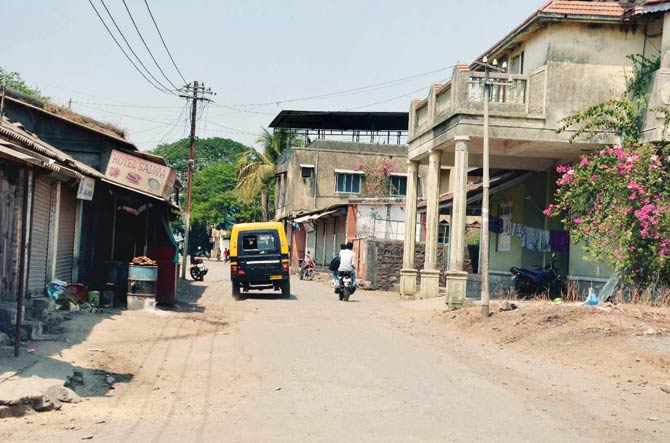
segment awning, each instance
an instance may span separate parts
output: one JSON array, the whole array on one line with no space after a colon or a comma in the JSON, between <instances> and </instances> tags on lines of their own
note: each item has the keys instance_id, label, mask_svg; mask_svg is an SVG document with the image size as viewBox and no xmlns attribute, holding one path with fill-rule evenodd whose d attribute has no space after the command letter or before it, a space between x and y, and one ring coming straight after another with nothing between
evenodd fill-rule
<instances>
[{"instance_id":1,"label":"awning","mask_svg":"<svg viewBox=\"0 0 670 443\"><path fill-rule=\"evenodd\" d=\"M339 209L335 209L333 210L327 211L322 213L309 215L297 218L293 221L296 223L301 223L318 220L318 219L322 218L339 211Z\"/></svg>"},{"instance_id":2,"label":"awning","mask_svg":"<svg viewBox=\"0 0 670 443\"><path fill-rule=\"evenodd\" d=\"M180 208L172 203L164 199L160 196L150 194L133 188L128 186L125 186L117 182L104 178L102 178L101 181L117 187L131 192L137 194L151 198L168 205L173 208L179 210Z\"/></svg>"},{"instance_id":3,"label":"awning","mask_svg":"<svg viewBox=\"0 0 670 443\"><path fill-rule=\"evenodd\" d=\"M338 174L355 174L364 175L364 171L356 170L350 170L338 169L334 169L333 171Z\"/></svg>"}]
</instances>

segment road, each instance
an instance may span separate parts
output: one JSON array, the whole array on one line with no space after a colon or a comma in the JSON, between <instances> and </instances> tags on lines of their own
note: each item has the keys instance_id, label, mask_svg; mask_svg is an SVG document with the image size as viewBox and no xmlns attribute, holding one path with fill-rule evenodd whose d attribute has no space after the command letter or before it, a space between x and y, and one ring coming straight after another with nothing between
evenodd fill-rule
<instances>
[{"instance_id":1,"label":"road","mask_svg":"<svg viewBox=\"0 0 670 443\"><path fill-rule=\"evenodd\" d=\"M596 442L669 441L667 417L643 422L644 411L631 413L631 405L616 392L581 373L479 346L438 328L428 314L410 309L390 294L359 291L348 304L340 302L326 283L293 281L290 300L255 293L240 301L231 300L226 265L213 262L205 283L189 283L190 304L173 311L159 313L125 312L97 324L79 343L62 351L59 357L79 367L104 369L119 376L112 390L93 391L81 404L64 406L63 410L0 422L2 441L75 441L174 442L209 441L244 442L271 441L458 441Z\"/></svg>"}]
</instances>

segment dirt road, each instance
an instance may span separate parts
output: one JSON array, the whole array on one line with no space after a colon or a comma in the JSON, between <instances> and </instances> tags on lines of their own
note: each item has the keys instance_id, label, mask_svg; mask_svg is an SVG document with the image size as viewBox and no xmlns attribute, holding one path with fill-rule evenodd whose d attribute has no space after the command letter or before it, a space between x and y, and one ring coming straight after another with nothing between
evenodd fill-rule
<instances>
[{"instance_id":1,"label":"dirt road","mask_svg":"<svg viewBox=\"0 0 670 443\"><path fill-rule=\"evenodd\" d=\"M402 303L387 294L360 291L349 304L338 302L330 287L322 283L293 281L291 300L255 294L240 302L231 300L226 266L215 262L205 283L190 283L190 304L170 313L124 312L98 323L78 344L63 350L57 358L76 366L120 375L111 389L91 389L81 404L66 405L59 411L0 421L1 441L175 441L428 441L629 442L670 441L670 396L656 390L622 392L613 381L585 369L530 359L498 345L480 344L439 326L424 310L417 310L422 302ZM90 372L88 384L99 384Z\"/></svg>"}]
</instances>

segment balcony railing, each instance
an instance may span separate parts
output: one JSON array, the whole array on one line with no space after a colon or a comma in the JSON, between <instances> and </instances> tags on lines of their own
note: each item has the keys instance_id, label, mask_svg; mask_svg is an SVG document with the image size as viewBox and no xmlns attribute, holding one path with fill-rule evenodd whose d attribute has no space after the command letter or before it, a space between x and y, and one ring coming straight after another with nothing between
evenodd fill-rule
<instances>
[{"instance_id":1,"label":"balcony railing","mask_svg":"<svg viewBox=\"0 0 670 443\"><path fill-rule=\"evenodd\" d=\"M455 71L450 82L441 86L434 86L431 90L431 96L416 105L414 123L414 134L418 134L456 114L483 115L483 104L485 73L470 71ZM544 118L545 112L546 66L527 74L507 74L495 73L489 74L494 83L491 90L490 103L490 116L495 117L526 118L539 119Z\"/></svg>"}]
</instances>

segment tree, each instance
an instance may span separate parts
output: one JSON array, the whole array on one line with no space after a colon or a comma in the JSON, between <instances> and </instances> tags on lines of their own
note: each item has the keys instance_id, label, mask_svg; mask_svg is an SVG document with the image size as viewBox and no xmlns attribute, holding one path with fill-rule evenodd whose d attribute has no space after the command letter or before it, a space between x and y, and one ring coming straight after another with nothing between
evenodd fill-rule
<instances>
[{"instance_id":1,"label":"tree","mask_svg":"<svg viewBox=\"0 0 670 443\"><path fill-rule=\"evenodd\" d=\"M557 182L558 189L554 203L545 210L545 216L559 216L570 231L572 239L582 244L591 257L611 264L621 275L626 282L646 285L670 282L670 187L668 181L670 170L670 144L655 145L641 145L614 146L584 157L575 165L558 166L557 170L561 175Z\"/></svg>"},{"instance_id":2,"label":"tree","mask_svg":"<svg viewBox=\"0 0 670 443\"><path fill-rule=\"evenodd\" d=\"M196 161L194 167L194 172L197 172L213 164L220 162L224 162L235 164L243 153L253 150L251 148L233 140L225 138L214 137L196 140ZM188 164L190 149L190 140L185 138L173 143L159 145L151 152L163 157L170 166L178 173L186 173L188 168Z\"/></svg>"},{"instance_id":3,"label":"tree","mask_svg":"<svg viewBox=\"0 0 670 443\"><path fill-rule=\"evenodd\" d=\"M9 72L0 67L0 87L3 83L6 76L7 87L18 91L24 94L38 98L43 99L41 92L37 88L31 87L22 79L21 75L17 72Z\"/></svg>"},{"instance_id":4,"label":"tree","mask_svg":"<svg viewBox=\"0 0 670 443\"><path fill-rule=\"evenodd\" d=\"M272 132L264 128L258 142L262 144L262 152L246 152L237 163L237 173L238 183L235 190L242 203L250 204L260 196L263 221L269 221L269 195L274 185L273 179L276 173L276 168L279 158L286 149L298 145L298 140L295 134L279 130Z\"/></svg>"},{"instance_id":5,"label":"tree","mask_svg":"<svg viewBox=\"0 0 670 443\"><path fill-rule=\"evenodd\" d=\"M557 171L561 175L557 182L556 203L551 205L544 211L546 216L560 216L575 242L581 242L591 257L608 263L614 267L626 282L646 285L670 282L670 203L670 189L667 185L670 171L670 147L667 143L639 145L642 121L648 102L648 90L652 74L660 67L660 59L650 59L638 55L629 57L633 62L633 76L628 83L626 93L623 97L596 104L582 112L564 119L559 132L576 125L577 130L571 141L580 135L607 131L621 134L623 143L583 157L578 164L558 166ZM653 109L650 111L665 113L666 130L670 122L668 109Z\"/></svg>"}]
</instances>

